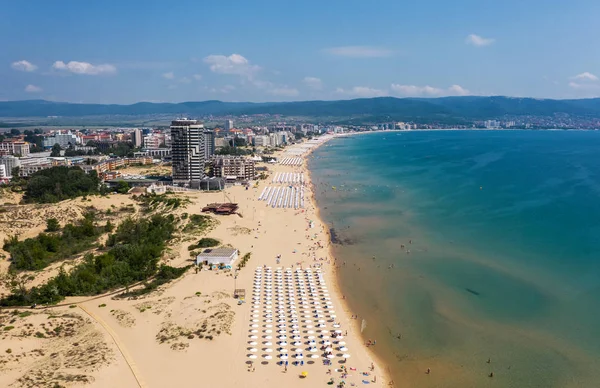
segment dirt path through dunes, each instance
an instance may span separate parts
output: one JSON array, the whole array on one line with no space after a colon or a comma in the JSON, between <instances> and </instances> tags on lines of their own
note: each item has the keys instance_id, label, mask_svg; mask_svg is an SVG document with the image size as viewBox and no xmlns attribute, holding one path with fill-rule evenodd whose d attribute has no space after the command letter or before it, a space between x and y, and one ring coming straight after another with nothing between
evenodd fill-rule
<instances>
[{"instance_id":1,"label":"dirt path through dunes","mask_svg":"<svg viewBox=\"0 0 600 388\"><path fill-rule=\"evenodd\" d=\"M118 339L117 335L104 320L94 314L87 309L83 305L79 304L77 306L95 321L101 325L107 332L111 337L125 360L126 361L140 388L147 388L143 381L140 373L135 364L135 363L127 351L125 347Z\"/></svg>"}]
</instances>

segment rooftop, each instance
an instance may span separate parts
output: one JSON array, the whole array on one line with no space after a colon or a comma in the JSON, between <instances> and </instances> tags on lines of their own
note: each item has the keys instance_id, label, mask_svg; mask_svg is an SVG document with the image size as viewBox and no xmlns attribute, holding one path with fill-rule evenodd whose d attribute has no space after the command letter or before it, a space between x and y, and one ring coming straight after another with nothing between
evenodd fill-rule
<instances>
[{"instance_id":1,"label":"rooftop","mask_svg":"<svg viewBox=\"0 0 600 388\"><path fill-rule=\"evenodd\" d=\"M197 256L210 257L229 257L233 255L233 254L237 252L237 250L233 248L215 248L213 249L207 249L202 252Z\"/></svg>"}]
</instances>

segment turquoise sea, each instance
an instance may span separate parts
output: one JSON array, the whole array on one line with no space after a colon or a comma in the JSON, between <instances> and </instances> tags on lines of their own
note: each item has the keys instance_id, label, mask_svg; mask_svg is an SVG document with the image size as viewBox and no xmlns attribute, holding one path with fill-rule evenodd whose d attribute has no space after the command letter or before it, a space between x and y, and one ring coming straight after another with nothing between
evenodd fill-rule
<instances>
[{"instance_id":1,"label":"turquoise sea","mask_svg":"<svg viewBox=\"0 0 600 388\"><path fill-rule=\"evenodd\" d=\"M313 153L309 162L323 219L335 232L334 253L338 260L340 285L353 311L365 320L364 338L378 341L374 348L393 376L396 387L600 387L600 131L421 131L417 132L381 132L334 139Z\"/></svg>"}]
</instances>

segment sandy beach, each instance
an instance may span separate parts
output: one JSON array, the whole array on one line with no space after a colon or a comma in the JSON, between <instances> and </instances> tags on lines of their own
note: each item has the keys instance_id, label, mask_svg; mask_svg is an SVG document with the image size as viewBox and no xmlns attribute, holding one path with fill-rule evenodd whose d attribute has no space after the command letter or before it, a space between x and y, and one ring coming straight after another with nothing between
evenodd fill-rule
<instances>
[{"instance_id":1,"label":"sandy beach","mask_svg":"<svg viewBox=\"0 0 600 388\"><path fill-rule=\"evenodd\" d=\"M59 381L62 386L161 387L246 387L313 386L326 385L332 378L336 387L343 379L345 386L388 386L389 380L360 335L360 319L354 319L337 287L335 272L335 261L330 252L328 229L321 221L311 191L310 178L305 159L302 165L269 164L269 177L247 190L242 186L235 186L218 193L193 193L177 194L189 198L191 203L173 213L199 214L207 203L229 201L239 203L241 216L214 216L219 223L205 235L237 248L241 256L251 252L251 257L235 278L232 271L189 270L183 277L143 297L127 300L106 296L89 300L85 298L71 298L65 307L31 310L32 315L2 311L2 324L15 327L1 332L3 348L0 352L0 386L35 386L41 382ZM345 363L337 356L328 367L320 358L300 366L281 365L274 338L272 359L258 350L255 360L249 358L251 347L260 348L269 340L251 338L254 307L250 304L256 267L281 268L283 274L289 267L290 275L300 268L303 277L307 268L321 267L324 282L329 288L331 309L336 311L332 324L339 323L349 358ZM300 172L305 174L305 209L273 208L257 198L277 172ZM166 255L170 266L190 265L190 254L187 247L194 239L182 238ZM133 203L126 195L116 195L102 202L94 200L94 207L103 208L115 203L121 206ZM246 289L246 303L239 305L233 297L234 289ZM80 363L68 360L82 358L92 348L96 349L97 359ZM307 347L310 328L299 324L302 347ZM30 237L43 229L43 225L31 225L23 237ZM54 329L58 325L71 325L72 333L68 336L54 333L66 333L61 329ZM39 335L33 334L42 322L47 330ZM294 149L290 147L277 156L294 155ZM264 322L260 319L258 330L263 336ZM347 373L342 380L341 366L347 367ZM38 375L38 380L25 378ZM328 319L326 330L332 329ZM332 338L333 346L341 347ZM301 379L302 371L308 374Z\"/></svg>"}]
</instances>

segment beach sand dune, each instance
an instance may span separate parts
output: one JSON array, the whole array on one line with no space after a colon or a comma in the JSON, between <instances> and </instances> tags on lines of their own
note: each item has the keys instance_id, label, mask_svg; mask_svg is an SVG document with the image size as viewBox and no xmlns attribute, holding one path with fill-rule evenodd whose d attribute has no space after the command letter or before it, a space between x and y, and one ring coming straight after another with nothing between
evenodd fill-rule
<instances>
[{"instance_id":1,"label":"beach sand dune","mask_svg":"<svg viewBox=\"0 0 600 388\"><path fill-rule=\"evenodd\" d=\"M347 366L346 386L354 385L389 386L384 371L364 344L360 334L359 321L350 319L351 314L338 291L334 270L334 260L329 250L328 228L321 222L312 197L310 182L305 183L306 196L305 209L273 208L256 199L267 185L271 185L272 174L279 172L303 172L309 177L305 164L301 166L270 165L270 176L248 189L242 186L229 187L225 193L185 193L191 203L173 213L201 214L202 207L213 202L234 202L239 204L241 216L215 216L218 221L208 232L182 235L170 249L169 264L176 266L189 265L192 258L186 246L204 236L213 237L240 250L240 257L251 252L250 260L239 272L227 271L190 270L178 280L138 299L121 299L110 296L88 301L73 298L90 314L81 318L90 334L88 341L103 349L99 359L82 358L81 365L74 364L68 373L89 376L86 381L68 382L67 386L118 387L301 387L325 385L332 379L338 384L342 379L341 366ZM241 303L232 297L235 289L245 289L247 301L251 299L255 269L264 266L298 269L321 266L341 328L351 358L343 365L337 357L331 366L324 365L320 359L302 366L277 365L277 351L269 361L262 352L251 353L250 348L262 349L268 338L252 338L250 323L253 314L250 303ZM0 376L0 386L14 383L28 367ZM249 354L257 354L257 359L250 360ZM45 340L34 338L41 346ZM50 358L45 370L53 363ZM301 372L308 372L302 379ZM374 371L369 370L374 362Z\"/></svg>"}]
</instances>

